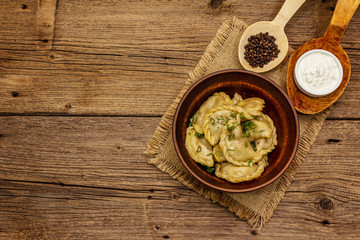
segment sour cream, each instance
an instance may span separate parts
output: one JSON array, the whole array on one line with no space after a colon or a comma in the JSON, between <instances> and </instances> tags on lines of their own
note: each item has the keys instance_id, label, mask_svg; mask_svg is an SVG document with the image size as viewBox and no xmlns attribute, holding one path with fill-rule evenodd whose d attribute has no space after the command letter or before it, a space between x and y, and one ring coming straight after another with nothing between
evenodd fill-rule
<instances>
[{"instance_id":1,"label":"sour cream","mask_svg":"<svg viewBox=\"0 0 360 240\"><path fill-rule=\"evenodd\" d=\"M319 49L315 49L307 52L300 57L297 62L295 68L294 75L294 79L297 86L302 92L310 96L317 97L325 96L331 93L336 90L339 86L342 80L343 76L343 70L340 62L335 55L327 51Z\"/></svg>"}]
</instances>

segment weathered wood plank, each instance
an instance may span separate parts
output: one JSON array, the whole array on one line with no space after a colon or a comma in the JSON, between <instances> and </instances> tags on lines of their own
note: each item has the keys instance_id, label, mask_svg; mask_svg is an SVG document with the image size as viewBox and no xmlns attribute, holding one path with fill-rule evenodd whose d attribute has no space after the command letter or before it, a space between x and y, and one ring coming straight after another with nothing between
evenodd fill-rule
<instances>
[{"instance_id":1,"label":"weathered wood plank","mask_svg":"<svg viewBox=\"0 0 360 240\"><path fill-rule=\"evenodd\" d=\"M159 174L158 170L147 163L147 158L143 153L150 138L160 119L156 118L133 117L14 117L0 117L0 179L57 183L70 185L77 184L98 187L116 187L137 190L146 187L153 188L162 182L154 183L153 179L165 180L169 177L165 174ZM359 171L360 150L357 145L358 137L360 133L360 121L327 121L324 126L307 160L305 172L322 171L333 174L340 174L346 180L355 173ZM321 162L321 169L316 170ZM317 164L310 164L313 160Z\"/></svg>"},{"instance_id":2,"label":"weathered wood plank","mask_svg":"<svg viewBox=\"0 0 360 240\"><path fill-rule=\"evenodd\" d=\"M268 224L259 232L254 231L245 223L240 221L232 214L221 207L207 200L173 180L161 181L164 185L158 187L154 190L145 188L135 191L128 189L105 189L75 186L65 186L50 184L16 182L0 180L0 238L9 239L105 239L147 239L152 238L159 239L163 238L178 239L236 239L240 238L281 239L355 239L360 233L358 226L360 219L357 213L360 209L359 192L359 182L348 184L348 180L331 176L315 167L312 175L301 170ZM320 164L328 165L324 160Z\"/></svg>"},{"instance_id":3,"label":"weathered wood plank","mask_svg":"<svg viewBox=\"0 0 360 240\"><path fill-rule=\"evenodd\" d=\"M282 4L281 0L265 1L239 1L229 0L227 1L150 1L91 1L91 3L80 1L59 1L57 10L54 37L51 51L38 51L38 44L44 44L36 31L38 11L37 1L28 1L25 8L23 2L0 3L0 19L3 26L0 30L0 80L2 87L0 91L0 112L12 114L63 114L162 115L178 93L187 77L188 72L193 69L211 39L222 22L234 16L245 16L248 23L273 18ZM335 1L307 1L286 27L290 43L294 47L323 33L329 21ZM353 73L349 86L331 114L332 118L359 118L360 114L357 110L360 72L358 68L360 43L357 37L360 33L360 13L356 13L343 39L343 45L348 52L353 66Z\"/></svg>"}]
</instances>

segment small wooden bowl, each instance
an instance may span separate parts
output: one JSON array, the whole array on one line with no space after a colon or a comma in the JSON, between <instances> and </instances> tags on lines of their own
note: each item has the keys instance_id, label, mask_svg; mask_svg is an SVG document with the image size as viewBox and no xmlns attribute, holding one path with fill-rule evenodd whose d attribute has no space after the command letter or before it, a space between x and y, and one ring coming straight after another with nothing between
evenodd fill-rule
<instances>
[{"instance_id":1,"label":"small wooden bowl","mask_svg":"<svg viewBox=\"0 0 360 240\"><path fill-rule=\"evenodd\" d=\"M216 189L228 192L246 192L258 189L267 185L276 180L286 170L294 156L298 145L299 137L299 125L296 110L287 96L281 88L275 83L269 79L259 74L244 70L225 70L206 76L198 81L185 93L178 106L175 113L172 132L175 149L180 159L189 172L200 181L205 184ZM185 146L185 135L189 120L207 98L216 92L222 91L232 96L235 92L239 93L243 98L258 97L265 100L265 107L263 112L271 117L276 128L278 144L273 152L268 155L269 159L269 165L260 177L250 181L236 184L228 182L208 173L199 166L190 157Z\"/></svg>"}]
</instances>

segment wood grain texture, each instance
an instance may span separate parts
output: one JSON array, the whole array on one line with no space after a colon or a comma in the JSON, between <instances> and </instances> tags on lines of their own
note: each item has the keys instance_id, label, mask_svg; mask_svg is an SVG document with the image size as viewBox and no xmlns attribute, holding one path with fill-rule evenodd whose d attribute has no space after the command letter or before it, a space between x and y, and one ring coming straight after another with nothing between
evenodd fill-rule
<instances>
[{"instance_id":1,"label":"wood grain texture","mask_svg":"<svg viewBox=\"0 0 360 240\"><path fill-rule=\"evenodd\" d=\"M188 75L200 58L222 22L235 16L243 19L249 24L262 20L272 20L283 4L283 0L209 0L205 1L141 0L126 1L34 0L0 1L0 239L309 239L356 239L359 235L359 188L360 150L357 146L360 130L360 114L358 110L360 86L359 52L360 46L360 13L356 12L342 39L342 45L348 54L352 65L352 75L348 86L334 107L317 140L271 219L261 232L256 232L225 209L203 198L147 163L147 158L142 154L162 115L177 95ZM336 0L307 0L285 27L290 46L296 48L310 39L323 35L332 15Z\"/></svg>"},{"instance_id":2,"label":"wood grain texture","mask_svg":"<svg viewBox=\"0 0 360 240\"><path fill-rule=\"evenodd\" d=\"M141 154L160 118L127 117L123 118L101 117L1 117L0 162L0 210L0 238L11 239L100 239L161 239L167 236L171 239L232 239L236 238L273 239L306 239L310 238L323 239L353 239L359 235L360 182L358 178L360 166L360 150L356 145L360 131L360 121L326 121L321 133L269 223L258 233L225 209L193 192L146 162L146 157Z\"/></svg>"},{"instance_id":3,"label":"wood grain texture","mask_svg":"<svg viewBox=\"0 0 360 240\"><path fill-rule=\"evenodd\" d=\"M12 114L77 114L150 115L162 115L180 90L189 73L197 63L209 42L222 22L234 16L238 16L250 24L260 20L272 20L283 4L281 0L265 1L230 0L213 2L209 1L95 1L88 2L63 0L58 2L53 43L51 51L39 51L37 46L41 40L36 31L36 21L39 4L34 0L26 2L27 9L23 9L23 1L16 0L9 3L0 2L2 28L0 28L0 82L2 86L0 93L0 112ZM303 5L286 26L285 30L291 46L296 47L308 40L323 34L331 17L335 1L323 1L309 0ZM359 57L360 13L356 13L343 38L343 46L348 53L353 67L353 73L348 87L338 104L349 108L335 107L331 116L337 118L351 118L360 117L357 107L360 72L358 68Z\"/></svg>"}]
</instances>

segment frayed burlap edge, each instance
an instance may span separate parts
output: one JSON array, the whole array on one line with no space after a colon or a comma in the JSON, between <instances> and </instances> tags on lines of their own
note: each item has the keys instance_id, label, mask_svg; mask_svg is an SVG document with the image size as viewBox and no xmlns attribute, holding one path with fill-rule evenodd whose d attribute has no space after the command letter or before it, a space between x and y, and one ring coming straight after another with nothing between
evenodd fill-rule
<instances>
[{"instance_id":1,"label":"frayed burlap edge","mask_svg":"<svg viewBox=\"0 0 360 240\"><path fill-rule=\"evenodd\" d=\"M207 47L204 54L195 68L189 75L189 78L177 97L161 119L160 123L150 141L144 154L150 157L149 163L154 165L164 172L168 173L173 179L177 179L184 185L194 190L206 198L218 203L232 212L241 219L245 220L254 228L260 230L265 223L271 218L275 209L284 195L286 188L290 185L299 166L303 161L311 146L314 142L318 133L320 130L325 119L328 114L329 110L323 112L312 116L306 127L303 137L300 140L296 155L286 172L281 176L276 189L269 197L270 200L268 205L262 213L255 212L242 204L235 201L235 200L219 191L209 187L203 184L186 171L179 170L163 159L158 158L157 155L161 153L162 147L168 137L171 133L173 117L179 102L185 93L196 81L205 76L208 67L212 62L233 29L240 25L246 28L246 24L234 16L233 20L226 20L221 26L217 32L215 37ZM310 135L316 136L310 139Z\"/></svg>"}]
</instances>

